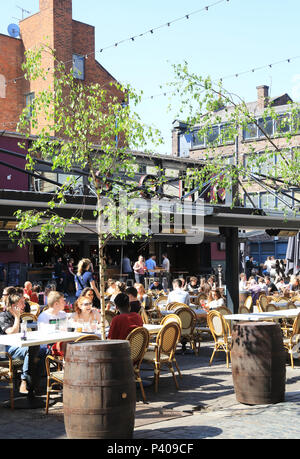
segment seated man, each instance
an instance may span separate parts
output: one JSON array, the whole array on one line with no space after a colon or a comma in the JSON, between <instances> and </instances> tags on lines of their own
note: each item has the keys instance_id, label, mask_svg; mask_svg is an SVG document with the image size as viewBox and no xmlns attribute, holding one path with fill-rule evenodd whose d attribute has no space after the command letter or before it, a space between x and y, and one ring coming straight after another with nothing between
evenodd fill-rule
<instances>
[{"instance_id":1,"label":"seated man","mask_svg":"<svg viewBox=\"0 0 300 459\"><path fill-rule=\"evenodd\" d=\"M173 282L173 291L170 292L168 296L167 304L168 304L172 302L178 302L183 303L189 306L190 304L190 298L189 293L183 290L182 289L182 281L179 279L175 279Z\"/></svg>"},{"instance_id":2,"label":"seated man","mask_svg":"<svg viewBox=\"0 0 300 459\"><path fill-rule=\"evenodd\" d=\"M163 286L160 282L159 280L155 279L153 283L150 285L149 289L152 290L157 290L159 291L164 290Z\"/></svg>"},{"instance_id":3,"label":"seated man","mask_svg":"<svg viewBox=\"0 0 300 459\"><path fill-rule=\"evenodd\" d=\"M199 292L200 284L199 286L197 277L194 277L194 276L190 278L190 281L187 286L187 290L190 294L195 295L197 295Z\"/></svg>"},{"instance_id":4,"label":"seated man","mask_svg":"<svg viewBox=\"0 0 300 459\"><path fill-rule=\"evenodd\" d=\"M42 370L41 365L37 365L33 368L32 364L35 363L36 359L39 354L40 350L39 346L24 347L6 346L6 352L14 359L18 359L23 361L23 365L21 377L20 393L28 394L28 390L33 390L36 386ZM20 317L24 309L25 304L24 301L23 292L18 294L16 289L15 292L9 294L6 304L6 309L4 312L0 312L0 334L4 335L5 334L9 335L19 333L20 329ZM46 356L40 355L41 360Z\"/></svg>"},{"instance_id":5,"label":"seated man","mask_svg":"<svg viewBox=\"0 0 300 459\"><path fill-rule=\"evenodd\" d=\"M117 339L122 340L126 339L130 332L135 328L143 326L143 321L140 315L135 312L130 312L129 299L128 295L124 293L119 293L115 298L115 302L116 306L120 313L119 315L115 316L112 320L109 331L108 339Z\"/></svg>"},{"instance_id":6,"label":"seated man","mask_svg":"<svg viewBox=\"0 0 300 459\"><path fill-rule=\"evenodd\" d=\"M136 288L134 287L128 287L125 291L126 294L128 295L129 299L130 312L134 312L139 313L139 312L141 308L141 304L137 297L138 293Z\"/></svg>"}]
</instances>

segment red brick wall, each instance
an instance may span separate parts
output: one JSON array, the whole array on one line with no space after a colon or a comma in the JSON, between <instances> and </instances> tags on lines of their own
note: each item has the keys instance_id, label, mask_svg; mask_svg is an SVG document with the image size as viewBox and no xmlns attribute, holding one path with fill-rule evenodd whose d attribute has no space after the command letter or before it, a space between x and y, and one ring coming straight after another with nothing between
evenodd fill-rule
<instances>
[{"instance_id":1,"label":"red brick wall","mask_svg":"<svg viewBox=\"0 0 300 459\"><path fill-rule=\"evenodd\" d=\"M6 86L3 90L5 97L0 97L0 130L15 131L18 120L25 103L25 94L28 89L28 84L22 77L23 73L21 69L21 65L23 60L23 45L21 40L0 34L0 75L4 75Z\"/></svg>"},{"instance_id":2,"label":"red brick wall","mask_svg":"<svg viewBox=\"0 0 300 459\"><path fill-rule=\"evenodd\" d=\"M68 69L72 67L72 54L89 55L85 62L85 83L98 83L105 86L109 89L109 83L115 79L95 60L95 31L94 27L72 19L72 0L40 0L40 11L19 22L22 40L0 35L0 76L2 73L7 81L16 78L16 83L10 83L6 88L6 98L0 98L0 133L2 129L14 131L21 112L25 105L25 95L30 92L36 93L53 86L53 77L54 61L50 53L44 53L42 65L51 71L46 81L40 79L30 83L24 80L21 65L24 58L24 51L38 46L43 43L48 44L50 48L55 49L57 58L66 63ZM48 123L42 115L39 120L41 128ZM117 91L111 89L114 95L117 95ZM36 130L32 130L31 134L36 134ZM120 98L123 99L123 95L119 93Z\"/></svg>"}]
</instances>

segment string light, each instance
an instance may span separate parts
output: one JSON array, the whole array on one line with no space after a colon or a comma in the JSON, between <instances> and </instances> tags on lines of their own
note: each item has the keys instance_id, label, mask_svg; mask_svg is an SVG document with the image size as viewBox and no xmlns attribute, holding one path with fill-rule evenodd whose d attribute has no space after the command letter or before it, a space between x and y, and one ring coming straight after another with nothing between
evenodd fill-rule
<instances>
[{"instance_id":1,"label":"string light","mask_svg":"<svg viewBox=\"0 0 300 459\"><path fill-rule=\"evenodd\" d=\"M195 15L207 9L208 9L208 7L204 7L204 8L199 9L184 15L184 16L178 18L168 22L162 25L152 28L149 30L139 34L140 35L133 36L126 39L124 39L106 47L104 47L98 50L90 52L85 54L85 59L87 59L89 55L93 55L98 52L101 53L106 50L113 48L115 48L120 44L131 41L134 42L136 38L145 36L147 34L154 34L154 31L156 31L164 27L170 27L170 25L181 20L188 18L193 15ZM208 6L211 7L216 6L221 3L227 2L230 0L219 0ZM70 60L63 62L63 64L73 63L71 58ZM6 82L10 84L11 81ZM25 77L20 77L23 78Z\"/></svg>"}]
</instances>

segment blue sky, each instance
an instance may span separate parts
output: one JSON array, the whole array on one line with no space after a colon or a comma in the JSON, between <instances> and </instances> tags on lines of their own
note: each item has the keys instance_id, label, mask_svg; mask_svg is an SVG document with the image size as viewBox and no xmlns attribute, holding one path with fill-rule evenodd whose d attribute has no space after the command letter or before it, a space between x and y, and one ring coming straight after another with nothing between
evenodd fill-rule
<instances>
[{"instance_id":1,"label":"blue sky","mask_svg":"<svg viewBox=\"0 0 300 459\"><path fill-rule=\"evenodd\" d=\"M117 79L122 82L128 82L138 90L144 90L145 98L138 110L145 123L154 125L162 131L165 141L158 151L164 153L171 154L171 136L172 122L176 116L178 105L176 98L172 98L173 111L167 113L167 107L170 103L169 96L156 96L165 92L159 87L173 79L172 64L181 63L186 59L191 70L203 76L209 75L214 79L238 73L286 59L299 56L299 58L260 70L224 80L224 84L227 89L239 95L248 102L256 99L256 86L264 84L270 86L271 97L287 92L295 101L300 101L300 63L299 30L300 0L228 0L220 3L196 14L154 32L96 54L96 59ZM110 2L99 0L73 0L73 18L95 26L96 30L96 51L109 46L120 40L134 36L217 2L219 0L188 0L184 2L177 0L114 0ZM17 18L22 18L22 12L17 5L35 14L39 8L39 0L0 0L1 7L0 33L7 34L7 26L11 23L18 23Z\"/></svg>"}]
</instances>

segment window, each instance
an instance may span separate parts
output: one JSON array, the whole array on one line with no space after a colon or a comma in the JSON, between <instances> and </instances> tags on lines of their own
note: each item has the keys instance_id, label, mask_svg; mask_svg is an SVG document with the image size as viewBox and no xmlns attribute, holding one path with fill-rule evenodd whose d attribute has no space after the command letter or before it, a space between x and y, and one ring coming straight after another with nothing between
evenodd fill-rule
<instances>
[{"instance_id":1,"label":"window","mask_svg":"<svg viewBox=\"0 0 300 459\"><path fill-rule=\"evenodd\" d=\"M84 80L85 78L85 57L77 54L73 54L73 74L74 78L81 80Z\"/></svg>"},{"instance_id":2,"label":"window","mask_svg":"<svg viewBox=\"0 0 300 459\"><path fill-rule=\"evenodd\" d=\"M199 133L199 131L194 131L192 135L192 147L203 146L205 146L205 140L203 135L202 137Z\"/></svg>"},{"instance_id":3,"label":"window","mask_svg":"<svg viewBox=\"0 0 300 459\"><path fill-rule=\"evenodd\" d=\"M30 108L29 109L28 118L30 118L32 117L32 113L33 109L32 104L35 97L35 93L33 92L32 92L25 95L25 101L26 107Z\"/></svg>"},{"instance_id":4,"label":"window","mask_svg":"<svg viewBox=\"0 0 300 459\"><path fill-rule=\"evenodd\" d=\"M270 117L266 117L268 118L260 118L258 121L259 126L260 126L267 135L272 136L273 134L273 119ZM264 133L260 130L262 129L258 129L258 133L259 137L264 137Z\"/></svg>"},{"instance_id":5,"label":"window","mask_svg":"<svg viewBox=\"0 0 300 459\"><path fill-rule=\"evenodd\" d=\"M275 132L278 133L284 133L289 132L290 129L289 114L283 114L278 116L275 122Z\"/></svg>"},{"instance_id":6,"label":"window","mask_svg":"<svg viewBox=\"0 0 300 459\"><path fill-rule=\"evenodd\" d=\"M257 126L254 124L256 123L248 123L246 128L244 128L243 132L243 136L244 140L255 138L257 138Z\"/></svg>"},{"instance_id":7,"label":"window","mask_svg":"<svg viewBox=\"0 0 300 459\"><path fill-rule=\"evenodd\" d=\"M192 148L201 147L205 147L211 145L219 145L230 144L234 143L230 129L231 126L230 123L223 123L211 126L206 128L206 134L202 135L198 130L193 131L191 140Z\"/></svg>"}]
</instances>

